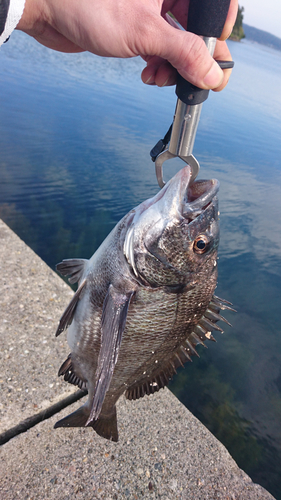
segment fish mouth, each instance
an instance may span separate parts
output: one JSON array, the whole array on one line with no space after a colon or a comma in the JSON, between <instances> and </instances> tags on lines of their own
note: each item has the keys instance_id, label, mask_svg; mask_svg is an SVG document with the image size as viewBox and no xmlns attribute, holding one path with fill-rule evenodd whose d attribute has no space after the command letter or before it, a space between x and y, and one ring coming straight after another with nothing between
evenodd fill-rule
<instances>
[{"instance_id":1,"label":"fish mouth","mask_svg":"<svg viewBox=\"0 0 281 500\"><path fill-rule=\"evenodd\" d=\"M216 179L206 180L199 180L191 181L192 176L191 167L187 165L172 178L165 185L155 196L141 203L137 208L133 217L134 223L151 207L154 205L158 207L159 218L171 217L173 213L184 217L185 218L193 219L206 209L216 195L219 189L219 183Z\"/></svg>"},{"instance_id":2,"label":"fish mouth","mask_svg":"<svg viewBox=\"0 0 281 500\"><path fill-rule=\"evenodd\" d=\"M170 207L168 211L171 216L171 212L177 213L186 219L193 220L204 211L213 200L217 194L219 189L219 183L216 179L206 180L198 180L192 181L192 174L190 165L186 165L183 169L178 172L164 187L152 201L158 203L162 214L167 213L167 207Z\"/></svg>"},{"instance_id":3,"label":"fish mouth","mask_svg":"<svg viewBox=\"0 0 281 500\"><path fill-rule=\"evenodd\" d=\"M188 185L186 190L186 194L183 200L182 209L182 214L185 219L193 220L203 212L210 205L217 194L219 189L219 183L215 178L210 180L199 180L195 181Z\"/></svg>"}]
</instances>

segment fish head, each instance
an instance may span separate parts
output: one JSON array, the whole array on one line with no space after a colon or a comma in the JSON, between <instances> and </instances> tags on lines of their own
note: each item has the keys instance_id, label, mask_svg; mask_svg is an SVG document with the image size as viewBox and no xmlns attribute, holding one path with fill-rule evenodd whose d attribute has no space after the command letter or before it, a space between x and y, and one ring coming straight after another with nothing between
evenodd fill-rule
<instances>
[{"instance_id":1,"label":"fish head","mask_svg":"<svg viewBox=\"0 0 281 500\"><path fill-rule=\"evenodd\" d=\"M133 274L141 282L152 287L167 286L171 288L206 280L212 273L214 280L217 276L216 262L219 238L218 203L217 193L219 188L218 180L199 180L192 182L191 177L191 168L187 165L168 182L157 195L138 206L135 210L126 234L124 246L124 253Z\"/></svg>"}]
</instances>

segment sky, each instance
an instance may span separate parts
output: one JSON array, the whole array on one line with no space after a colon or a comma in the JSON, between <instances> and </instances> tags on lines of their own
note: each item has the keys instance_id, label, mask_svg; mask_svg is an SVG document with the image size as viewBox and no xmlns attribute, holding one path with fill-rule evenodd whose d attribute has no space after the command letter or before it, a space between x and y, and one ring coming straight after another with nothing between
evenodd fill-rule
<instances>
[{"instance_id":1,"label":"sky","mask_svg":"<svg viewBox=\"0 0 281 500\"><path fill-rule=\"evenodd\" d=\"M247 24L254 27L267 31L272 34L281 38L281 0L239 0L239 5L244 7L244 17L243 21Z\"/></svg>"}]
</instances>

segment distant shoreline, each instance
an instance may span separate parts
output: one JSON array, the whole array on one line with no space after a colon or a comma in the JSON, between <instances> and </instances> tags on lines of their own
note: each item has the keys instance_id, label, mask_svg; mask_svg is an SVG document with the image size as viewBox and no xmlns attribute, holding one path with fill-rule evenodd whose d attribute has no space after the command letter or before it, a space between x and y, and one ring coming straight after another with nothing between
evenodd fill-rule
<instances>
[{"instance_id":1,"label":"distant shoreline","mask_svg":"<svg viewBox=\"0 0 281 500\"><path fill-rule=\"evenodd\" d=\"M257 42L258 43L281 51L281 39L276 36L271 34L271 33L256 28L243 23L243 28L245 35L245 39L251 41ZM230 37L230 40L235 41L240 41L239 37L235 37Z\"/></svg>"}]
</instances>

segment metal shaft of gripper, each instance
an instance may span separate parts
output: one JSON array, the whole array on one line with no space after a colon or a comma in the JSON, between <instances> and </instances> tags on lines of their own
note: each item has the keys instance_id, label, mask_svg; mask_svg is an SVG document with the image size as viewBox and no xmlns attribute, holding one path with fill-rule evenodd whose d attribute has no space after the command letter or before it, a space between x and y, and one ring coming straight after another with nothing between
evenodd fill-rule
<instances>
[{"instance_id":1,"label":"metal shaft of gripper","mask_svg":"<svg viewBox=\"0 0 281 500\"><path fill-rule=\"evenodd\" d=\"M178 98L177 101L173 124L170 142L168 150L173 155L181 158L188 163L188 159L192 154L197 129L200 117L203 102L195 105L187 104ZM212 37L202 37L211 55L213 55L216 43L216 38ZM198 170L193 172L193 178L197 176L199 169L199 163L198 166ZM192 100L193 96L191 94L190 99ZM192 165L194 170L196 165Z\"/></svg>"}]
</instances>

